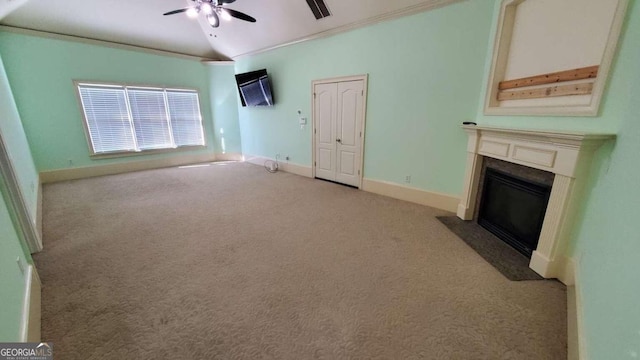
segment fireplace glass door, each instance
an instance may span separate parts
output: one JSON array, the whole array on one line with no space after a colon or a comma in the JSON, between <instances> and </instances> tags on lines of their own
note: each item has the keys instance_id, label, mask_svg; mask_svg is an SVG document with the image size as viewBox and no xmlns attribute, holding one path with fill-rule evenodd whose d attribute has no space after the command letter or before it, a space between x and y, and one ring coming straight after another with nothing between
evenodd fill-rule
<instances>
[{"instance_id":1,"label":"fireplace glass door","mask_svg":"<svg viewBox=\"0 0 640 360\"><path fill-rule=\"evenodd\" d=\"M488 167L486 170L483 191L481 199L478 223L523 254L530 258L538 243L550 194L551 187L515 177Z\"/></svg>"}]
</instances>

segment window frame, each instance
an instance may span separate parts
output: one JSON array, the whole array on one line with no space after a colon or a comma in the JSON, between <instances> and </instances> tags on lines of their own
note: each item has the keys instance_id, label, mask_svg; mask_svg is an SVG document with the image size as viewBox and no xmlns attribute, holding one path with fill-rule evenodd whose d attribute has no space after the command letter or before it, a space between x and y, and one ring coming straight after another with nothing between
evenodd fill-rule
<instances>
[{"instance_id":1,"label":"window frame","mask_svg":"<svg viewBox=\"0 0 640 360\"><path fill-rule=\"evenodd\" d=\"M74 91L77 99L86 141L87 143L90 158L94 159L109 158L166 153L170 153L203 149L208 147L204 118L202 112L199 89L186 87L174 86L155 85L132 83L109 82L86 80L73 80ZM79 85L83 85L108 88L122 88L127 95L127 88L136 89L145 89L182 92L195 92L197 101L202 133L203 145L184 145L167 148L163 148L142 150L120 150L105 152L95 152L85 111ZM127 108L130 113L130 106L128 96L126 96ZM168 130L172 131L172 127ZM167 108L169 114L170 110Z\"/></svg>"}]
</instances>

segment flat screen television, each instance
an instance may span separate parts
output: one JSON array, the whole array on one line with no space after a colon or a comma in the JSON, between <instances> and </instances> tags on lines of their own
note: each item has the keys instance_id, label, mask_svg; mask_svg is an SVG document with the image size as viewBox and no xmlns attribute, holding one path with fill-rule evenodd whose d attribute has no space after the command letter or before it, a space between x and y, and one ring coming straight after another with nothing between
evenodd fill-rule
<instances>
[{"instance_id":1,"label":"flat screen television","mask_svg":"<svg viewBox=\"0 0 640 360\"><path fill-rule=\"evenodd\" d=\"M242 104L243 107L250 106L273 106L274 102L268 75L266 69L259 70L235 75L236 80L239 93Z\"/></svg>"}]
</instances>

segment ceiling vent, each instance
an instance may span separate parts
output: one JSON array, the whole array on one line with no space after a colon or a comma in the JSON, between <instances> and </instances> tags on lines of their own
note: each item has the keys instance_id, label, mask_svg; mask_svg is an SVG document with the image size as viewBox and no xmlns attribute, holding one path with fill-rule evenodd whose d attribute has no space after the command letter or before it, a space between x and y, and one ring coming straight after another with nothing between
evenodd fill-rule
<instances>
[{"instance_id":1,"label":"ceiling vent","mask_svg":"<svg viewBox=\"0 0 640 360\"><path fill-rule=\"evenodd\" d=\"M323 0L306 0L310 8L314 15L317 20L327 17L331 15L326 4Z\"/></svg>"}]
</instances>

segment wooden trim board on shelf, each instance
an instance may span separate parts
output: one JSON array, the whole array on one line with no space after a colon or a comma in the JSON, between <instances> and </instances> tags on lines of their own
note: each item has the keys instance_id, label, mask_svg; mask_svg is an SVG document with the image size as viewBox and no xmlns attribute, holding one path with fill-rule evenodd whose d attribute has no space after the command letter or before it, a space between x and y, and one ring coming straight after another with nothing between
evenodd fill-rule
<instances>
[{"instance_id":1,"label":"wooden trim board on shelf","mask_svg":"<svg viewBox=\"0 0 640 360\"><path fill-rule=\"evenodd\" d=\"M562 83L570 81L594 79L597 77L599 66L591 66L582 68L544 74L511 80L501 81L498 86L499 90L497 96L497 101L511 100L534 99L550 97L554 97L580 95L588 95L593 92L594 82L559 85L543 87L531 88L533 86Z\"/></svg>"},{"instance_id":2,"label":"wooden trim board on shelf","mask_svg":"<svg viewBox=\"0 0 640 360\"><path fill-rule=\"evenodd\" d=\"M499 90L506 90L516 88L538 85L551 84L553 83L596 78L599 70L599 66L595 66L585 67L581 68L557 72L510 80L501 81L499 84Z\"/></svg>"},{"instance_id":3,"label":"wooden trim board on shelf","mask_svg":"<svg viewBox=\"0 0 640 360\"><path fill-rule=\"evenodd\" d=\"M550 97L581 95L588 95L592 93L593 89L593 82L585 83L567 85L561 85L549 87L537 88L522 90L518 90L502 91L498 92L498 101L511 100L532 99Z\"/></svg>"}]
</instances>

